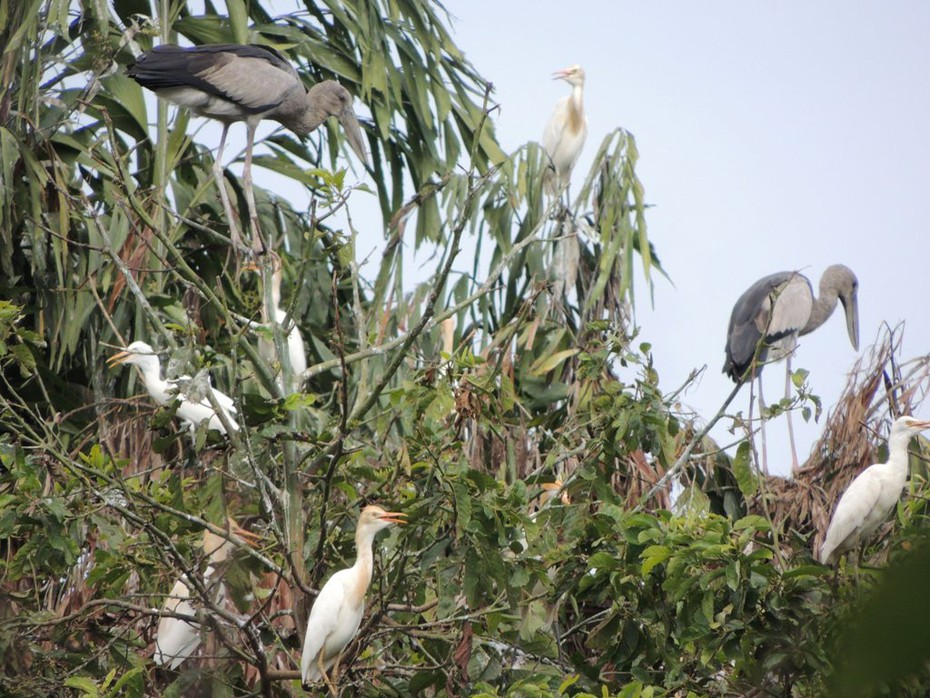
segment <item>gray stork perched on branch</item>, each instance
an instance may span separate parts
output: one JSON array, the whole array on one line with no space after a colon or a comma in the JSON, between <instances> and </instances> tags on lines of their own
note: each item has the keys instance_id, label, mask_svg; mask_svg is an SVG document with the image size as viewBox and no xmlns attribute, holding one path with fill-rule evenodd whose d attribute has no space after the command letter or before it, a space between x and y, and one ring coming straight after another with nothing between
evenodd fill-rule
<instances>
[{"instance_id":1,"label":"gray stork perched on branch","mask_svg":"<svg viewBox=\"0 0 930 698\"><path fill-rule=\"evenodd\" d=\"M758 280L740 296L732 311L727 334L726 357L723 371L736 382L749 381L760 376L762 365L786 358L786 398L790 392L791 358L797 345L798 338L817 329L833 314L838 299L844 307L848 334L854 349L858 350L859 333L858 324L858 281L852 270L842 264L835 264L825 270L819 282L819 297L814 298L810 279L795 271L775 273ZM790 413L788 417L789 437L791 442L793 471L799 470ZM763 426L763 471L767 471L765 460L765 439ZM759 383L760 407L764 410L760 378Z\"/></svg>"},{"instance_id":2,"label":"gray stork perched on branch","mask_svg":"<svg viewBox=\"0 0 930 698\"><path fill-rule=\"evenodd\" d=\"M293 66L275 49L262 45L209 44L189 47L162 45L140 55L127 71L129 76L164 99L192 110L195 114L217 120L224 125L214 166L214 172L233 237L239 238L223 181L222 156L229 125L243 120L247 126L247 144L243 174L243 182L253 233L258 230L251 174L251 162L256 128L262 119L273 119L302 138L316 129L330 116L335 116L344 128L347 142L365 164L369 161L361 129L353 108L353 98L346 88L332 80L321 81L307 90Z\"/></svg>"}]
</instances>

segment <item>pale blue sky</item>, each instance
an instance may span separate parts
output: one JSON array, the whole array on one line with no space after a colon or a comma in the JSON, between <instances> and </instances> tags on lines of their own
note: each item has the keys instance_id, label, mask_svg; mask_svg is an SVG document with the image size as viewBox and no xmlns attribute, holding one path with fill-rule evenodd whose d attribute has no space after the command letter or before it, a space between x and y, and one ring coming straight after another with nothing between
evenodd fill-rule
<instances>
[{"instance_id":1,"label":"pale blue sky","mask_svg":"<svg viewBox=\"0 0 930 698\"><path fill-rule=\"evenodd\" d=\"M641 157L638 169L652 207L648 213L649 234L676 286L657 280L654 311L641 293L637 311L643 339L652 342L664 390L676 388L693 368L709 366L701 382L687 393L684 401L709 418L728 395L732 384L720 372L729 313L735 300L755 279L777 270L803 269L815 282L826 265L842 261L860 277L860 354L876 339L881 322L905 321L904 358L930 353L928 262L930 250L930 2L827 2L817 3L553 2L454 0L445 4L454 17L455 41L484 76L495 84L500 113L496 120L500 140L508 153L526 141L538 139L556 101L569 91L565 83L550 80L550 72L578 62L585 68L589 139L572 181L580 183L603 136L619 125L635 134ZM803 341L794 365L811 370L810 385L828 408L835 402L856 357L839 314ZM769 466L789 457L784 430L769 429ZM773 402L783 391L784 369L768 367L765 394ZM802 460L820 430L796 418ZM749 396L745 388L735 404L744 408ZM725 429L713 433L725 442Z\"/></svg>"}]
</instances>

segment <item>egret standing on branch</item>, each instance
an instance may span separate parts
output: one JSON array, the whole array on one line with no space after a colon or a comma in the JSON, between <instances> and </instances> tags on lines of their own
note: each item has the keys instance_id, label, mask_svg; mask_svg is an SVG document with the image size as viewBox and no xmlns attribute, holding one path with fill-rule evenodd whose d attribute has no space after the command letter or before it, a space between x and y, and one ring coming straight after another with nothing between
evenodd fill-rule
<instances>
[{"instance_id":1,"label":"egret standing on branch","mask_svg":"<svg viewBox=\"0 0 930 698\"><path fill-rule=\"evenodd\" d=\"M819 560L826 565L836 562L843 553L853 549L864 539L871 535L887 517L899 499L903 491L909 471L908 445L912 437L930 427L930 421L921 421L909 416L902 416L893 423L888 442L889 457L886 463L872 464L854 479L839 500L820 549Z\"/></svg>"},{"instance_id":2,"label":"egret standing on branch","mask_svg":"<svg viewBox=\"0 0 930 698\"><path fill-rule=\"evenodd\" d=\"M569 184L572 170L582 150L587 134L587 125L583 103L583 94L585 74L581 66L575 65L566 69L555 72L552 78L566 80L572 87L572 93L558 102L551 118L545 129L542 140L542 145L549 159L549 165L544 177L547 192L553 196Z\"/></svg>"},{"instance_id":3,"label":"egret standing on branch","mask_svg":"<svg viewBox=\"0 0 930 698\"><path fill-rule=\"evenodd\" d=\"M756 282L739 298L732 311L727 334L726 359L723 371L736 382L759 377L762 366L766 363L786 359L786 397L790 394L791 357L797 345L797 338L816 330L832 315L838 300L843 304L849 337L854 349L858 350L858 282L854 273L845 265L837 264L827 268L822 275L819 286L819 296L815 300L809 279L797 272L781 272L764 277ZM799 469L789 410L788 421L794 472ZM760 411L764 409L760 377L759 382ZM763 470L766 474L764 430L763 425Z\"/></svg>"},{"instance_id":4,"label":"egret standing on branch","mask_svg":"<svg viewBox=\"0 0 930 698\"><path fill-rule=\"evenodd\" d=\"M143 341L134 341L124 350L112 356L107 362L110 367L122 364L136 365L140 370L145 388L154 401L160 405L165 405L176 399L179 401L176 413L189 426L192 436L198 424L208 420L208 429L215 430L225 435L227 431L226 426L207 397L195 401L187 397L177 380L166 380L161 378L161 367L159 358L151 346ZM225 394L208 386L232 430L238 431L239 427L235 419L237 411L232 399Z\"/></svg>"},{"instance_id":5,"label":"egret standing on branch","mask_svg":"<svg viewBox=\"0 0 930 698\"><path fill-rule=\"evenodd\" d=\"M201 641L200 624L174 616L162 615L155 634L156 647L153 659L156 664L176 670L197 648ZM218 568L229 559L237 546L247 545L255 547L260 539L257 535L241 528L233 519L228 518L229 538L224 538L207 529L203 533L202 545L204 553L210 561L203 575L203 582L213 604L221 603L225 588L220 578L217 578ZM181 615L195 616L195 610L190 601L190 580L183 574L171 590L162 607L163 612Z\"/></svg>"},{"instance_id":6,"label":"egret standing on branch","mask_svg":"<svg viewBox=\"0 0 930 698\"><path fill-rule=\"evenodd\" d=\"M300 388L303 373L307 368L307 362L304 341L294 318L291 316L286 345L289 364L289 381L284 380L285 372L282 366L279 373L278 384L285 396L297 392ZM271 258L272 270L270 292L274 317L273 322L284 328L288 315L281 305L282 265L281 258L272 251ZM275 362L278 358L274 343L262 338L259 344L261 354L268 362ZM262 307L263 322L267 327L269 320L264 301ZM244 267L253 271L260 272L262 268L254 263Z\"/></svg>"},{"instance_id":7,"label":"egret standing on branch","mask_svg":"<svg viewBox=\"0 0 930 698\"><path fill-rule=\"evenodd\" d=\"M338 662L344 649L357 634L364 612L364 596L371 581L373 568L373 556L372 547L375 535L381 530L393 524L404 524L405 513L388 512L376 506L367 506L362 510L357 526L355 537L357 556L354 566L336 572L324 585L311 610L306 631L301 661L301 675L303 684L323 679L332 693L336 695L334 683L338 672ZM332 667L331 678L325 673Z\"/></svg>"},{"instance_id":8,"label":"egret standing on branch","mask_svg":"<svg viewBox=\"0 0 930 698\"><path fill-rule=\"evenodd\" d=\"M345 129L346 140L361 160L367 163L368 158L361 130L352 105L352 96L345 87L332 80L321 81L307 90L293 66L275 49L261 45L210 44L190 47L162 45L140 55L127 72L129 76L164 99L190 109L198 115L218 120L224 125L214 166L214 173L233 236L239 238L223 180L222 155L229 127L233 122L244 121L247 126L247 143L243 173L243 183L253 235L258 235L257 215L252 187L251 164L256 129L261 119L273 119L302 137L317 129L329 116L335 116ZM262 245L253 236L253 249L263 249Z\"/></svg>"}]
</instances>

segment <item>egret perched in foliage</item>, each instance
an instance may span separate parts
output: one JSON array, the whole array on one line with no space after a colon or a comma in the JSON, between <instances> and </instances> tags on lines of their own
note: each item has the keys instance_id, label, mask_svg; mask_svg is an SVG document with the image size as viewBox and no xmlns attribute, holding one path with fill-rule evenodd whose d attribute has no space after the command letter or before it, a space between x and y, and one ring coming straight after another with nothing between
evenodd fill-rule
<instances>
[{"instance_id":1,"label":"egret perched in foliage","mask_svg":"<svg viewBox=\"0 0 930 698\"><path fill-rule=\"evenodd\" d=\"M812 285L808 278L798 272L779 272L759 279L742 294L734 306L729 323L725 350L726 358L723 371L736 382L757 377L765 363L786 359L786 398L790 393L791 358L797 345L798 337L812 332L823 324L834 312L838 300L842 303L845 313L848 334L854 349L858 349L859 334L858 305L858 281L852 270L841 264L835 264L825 269L819 284L819 296L814 299ZM788 422L794 471L798 468L790 411ZM760 403L764 411L760 378L759 383Z\"/></svg>"},{"instance_id":2,"label":"egret perched in foliage","mask_svg":"<svg viewBox=\"0 0 930 698\"><path fill-rule=\"evenodd\" d=\"M189 47L162 45L138 56L127 72L129 76L164 99L190 109L198 115L218 120L224 125L214 166L214 173L233 235L238 237L223 179L222 155L229 127L233 122L244 121L247 126L247 143L243 173L243 186L253 227L257 222L251 172L252 156L256 129L262 118L275 120L301 137L313 132L330 116L336 117L345 130L346 140L362 161L367 163L368 157L359 123L353 109L353 98L346 88L332 80L321 81L307 91L297 72L286 58L275 49L263 45L208 44Z\"/></svg>"},{"instance_id":3,"label":"egret perched in foliage","mask_svg":"<svg viewBox=\"0 0 930 698\"><path fill-rule=\"evenodd\" d=\"M295 392L299 389L301 374L307 369L307 362L304 341L296 322L291 318L290 329L287 333L287 340L286 344L291 376L290 383L286 386L283 377L284 372L280 371L278 383L285 395ZM275 324L284 326L288 315L281 305L282 265L280 257L272 251L270 255L272 262L271 286L270 290ZM272 343L262 337L259 347L263 357L268 361L274 361L277 357L277 353ZM260 267L256 264L249 264L245 268L255 271L260 271ZM268 321L265 312L265 306L263 302L263 318Z\"/></svg>"},{"instance_id":4,"label":"egret perched in foliage","mask_svg":"<svg viewBox=\"0 0 930 698\"><path fill-rule=\"evenodd\" d=\"M352 567L341 570L332 575L323 587L311 610L307 626L301 661L301 677L304 684L323 679L335 696L334 678L338 672L338 661L344 649L358 632L364 611L364 596L371 582L373 567L373 554L372 547L375 535L383 529L393 524L404 524L405 513L388 512L377 506L367 506L361 512L355 534L357 557ZM332 678L326 675L332 666Z\"/></svg>"},{"instance_id":5,"label":"egret perched in foliage","mask_svg":"<svg viewBox=\"0 0 930 698\"><path fill-rule=\"evenodd\" d=\"M912 437L930 427L930 421L922 421L910 416L901 416L893 423L888 442L888 462L871 465L856 477L843 494L838 502L820 550L819 560L825 564L836 562L842 554L854 548L863 540L872 534L891 512L903 492L909 470L908 445Z\"/></svg>"},{"instance_id":6,"label":"egret perched in foliage","mask_svg":"<svg viewBox=\"0 0 930 698\"><path fill-rule=\"evenodd\" d=\"M543 134L542 145L549 159L549 165L545 177L546 189L551 195L557 193L569 183L571 174L583 147L587 133L587 121L584 113L583 96L585 73L581 66L575 65L553 73L553 78L565 80L572 88L570 95L559 100Z\"/></svg>"},{"instance_id":7,"label":"egret perched in foliage","mask_svg":"<svg viewBox=\"0 0 930 698\"><path fill-rule=\"evenodd\" d=\"M192 435L199 424L208 420L208 428L226 434L227 430L210 401L205 397L199 400L190 400L182 390L178 380L166 380L161 378L161 366L158 356L150 345L143 341L138 340L133 342L124 350L112 356L108 361L109 366L128 364L137 366L141 371L143 382L149 395L161 406L175 400L179 402L176 414L188 425ZM237 412L233 400L225 394L208 386L232 429L237 432L239 428L234 416Z\"/></svg>"},{"instance_id":8,"label":"egret perched in foliage","mask_svg":"<svg viewBox=\"0 0 930 698\"><path fill-rule=\"evenodd\" d=\"M228 521L229 539L219 536L208 529L204 530L202 542L203 550L210 562L203 575L203 583L214 605L220 603L225 591L218 568L229 559L237 546L245 545L256 546L261 537L242 528L230 517ZM155 635L156 647L153 659L156 664L172 669L178 668L200 645L201 633L199 624L173 616L163 615L160 619ZM196 612L190 601L190 580L183 574L175 584L161 609L166 613L194 616Z\"/></svg>"}]
</instances>

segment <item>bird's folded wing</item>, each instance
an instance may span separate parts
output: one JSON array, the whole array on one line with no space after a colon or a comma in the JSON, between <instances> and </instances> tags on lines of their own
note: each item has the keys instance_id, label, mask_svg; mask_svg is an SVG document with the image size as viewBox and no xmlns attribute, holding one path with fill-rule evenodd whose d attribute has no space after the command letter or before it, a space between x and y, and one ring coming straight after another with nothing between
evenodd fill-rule
<instances>
[{"instance_id":1,"label":"bird's folded wing","mask_svg":"<svg viewBox=\"0 0 930 698\"><path fill-rule=\"evenodd\" d=\"M345 602L345 585L341 583L336 583L332 577L324 586L311 609L306 632L301 662L301 674L304 681L317 678L317 672L316 659L324 645L326 638L332 634L336 628L340 610Z\"/></svg>"},{"instance_id":2,"label":"bird's folded wing","mask_svg":"<svg viewBox=\"0 0 930 698\"><path fill-rule=\"evenodd\" d=\"M878 502L880 491L877 472L868 468L854 480L841 497L830 523L823 546L833 549L838 547L851 535L860 530L869 514L874 509Z\"/></svg>"},{"instance_id":3,"label":"bird's folded wing","mask_svg":"<svg viewBox=\"0 0 930 698\"><path fill-rule=\"evenodd\" d=\"M142 55L127 73L144 86L153 90L172 89L189 87L234 103L245 111L258 114L278 106L287 95L287 90L299 82L299 77L293 67L276 51L253 45L218 44L196 47L160 46Z\"/></svg>"}]
</instances>

